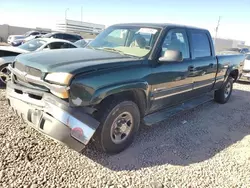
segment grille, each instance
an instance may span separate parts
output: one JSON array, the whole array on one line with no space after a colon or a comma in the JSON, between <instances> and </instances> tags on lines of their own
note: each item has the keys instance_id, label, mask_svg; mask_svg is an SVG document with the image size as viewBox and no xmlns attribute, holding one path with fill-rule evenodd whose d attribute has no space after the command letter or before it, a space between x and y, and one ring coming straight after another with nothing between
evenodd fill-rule
<instances>
[{"instance_id":1,"label":"grille","mask_svg":"<svg viewBox=\"0 0 250 188\"><path fill-rule=\"evenodd\" d=\"M23 64L18 62L14 62L13 67L18 70L22 72L27 73L27 74L41 79L42 75L42 72L40 70L27 66L23 65ZM28 82L21 77L17 77L19 76L14 74L13 75L14 82L20 85L24 86L28 88L37 89L45 91L49 91L47 87L34 83Z\"/></svg>"},{"instance_id":2,"label":"grille","mask_svg":"<svg viewBox=\"0 0 250 188\"><path fill-rule=\"evenodd\" d=\"M14 64L14 68L18 69L20 71L25 72L30 75L41 78L42 74L42 72L38 69L33 68L28 66L26 66L18 62L15 62Z\"/></svg>"}]
</instances>

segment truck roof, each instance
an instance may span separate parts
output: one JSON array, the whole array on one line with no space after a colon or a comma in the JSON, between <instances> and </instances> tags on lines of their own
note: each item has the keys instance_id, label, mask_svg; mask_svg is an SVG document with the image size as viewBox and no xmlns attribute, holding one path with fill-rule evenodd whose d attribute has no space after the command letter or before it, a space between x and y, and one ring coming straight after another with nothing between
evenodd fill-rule
<instances>
[{"instance_id":1,"label":"truck roof","mask_svg":"<svg viewBox=\"0 0 250 188\"><path fill-rule=\"evenodd\" d=\"M207 30L207 29L190 26L184 25L175 24L167 23L125 23L123 24L116 24L112 26L134 26L149 27L165 28L168 27L183 27L192 29Z\"/></svg>"}]
</instances>

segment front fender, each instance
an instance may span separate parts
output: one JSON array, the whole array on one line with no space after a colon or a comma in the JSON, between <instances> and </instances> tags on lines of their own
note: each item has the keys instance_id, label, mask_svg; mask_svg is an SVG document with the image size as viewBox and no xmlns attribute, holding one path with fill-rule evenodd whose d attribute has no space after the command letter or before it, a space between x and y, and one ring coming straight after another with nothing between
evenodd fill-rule
<instances>
[{"instance_id":1,"label":"front fender","mask_svg":"<svg viewBox=\"0 0 250 188\"><path fill-rule=\"evenodd\" d=\"M127 83L111 86L102 88L97 90L94 94L90 102L91 105L95 105L100 103L102 100L111 95L117 94L126 91L130 91L139 89L140 90L144 91L147 97L147 93L149 86L147 82L136 82L134 83Z\"/></svg>"},{"instance_id":2,"label":"front fender","mask_svg":"<svg viewBox=\"0 0 250 188\"><path fill-rule=\"evenodd\" d=\"M94 105L99 104L102 100L111 95L120 93L126 91L130 91L138 89L144 91L145 95L148 96L149 86L147 82L141 81L143 82L132 82L126 83L120 84L122 83L107 86L96 89L90 87L85 85L79 84L74 84L71 86L70 93L70 97L69 101L71 106L90 106Z\"/></svg>"}]
</instances>

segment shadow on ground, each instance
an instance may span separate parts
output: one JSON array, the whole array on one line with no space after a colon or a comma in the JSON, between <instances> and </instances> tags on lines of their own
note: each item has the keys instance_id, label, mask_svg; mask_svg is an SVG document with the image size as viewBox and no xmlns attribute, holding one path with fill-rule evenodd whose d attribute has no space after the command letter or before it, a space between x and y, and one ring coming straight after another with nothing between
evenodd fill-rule
<instances>
[{"instance_id":1,"label":"shadow on ground","mask_svg":"<svg viewBox=\"0 0 250 188\"><path fill-rule=\"evenodd\" d=\"M245 136L250 134L250 92L235 89L229 102L223 105L212 102L207 103L201 106L170 118L166 121L152 127L145 127L140 131L136 140L127 150L119 154L110 156L93 150L92 146L89 147L82 153L94 161L112 170L118 171L127 170L134 170L166 164L186 166L194 163L198 163L209 159L228 147L244 138ZM183 123L184 119L188 123Z\"/></svg>"}]
</instances>

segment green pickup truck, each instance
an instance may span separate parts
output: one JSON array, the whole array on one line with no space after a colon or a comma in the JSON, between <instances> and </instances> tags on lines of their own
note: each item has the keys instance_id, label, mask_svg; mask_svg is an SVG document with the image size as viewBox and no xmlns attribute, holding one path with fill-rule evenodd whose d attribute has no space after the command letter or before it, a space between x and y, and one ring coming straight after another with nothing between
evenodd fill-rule
<instances>
[{"instance_id":1,"label":"green pickup truck","mask_svg":"<svg viewBox=\"0 0 250 188\"><path fill-rule=\"evenodd\" d=\"M7 84L6 91L9 104L21 117L33 127L50 137L65 144L75 150L80 151L91 141L101 150L108 153L118 153L127 148L133 141L141 125L151 126L170 117L178 112L192 108L214 98L215 102L225 103L229 100L234 82L240 77L245 57L241 55L216 56L210 34L208 30L184 26L168 24L144 24L120 24L111 26L98 35L96 39L90 43L86 49L65 49L27 54L17 56L13 65L8 67L11 71L11 79Z\"/></svg>"}]
</instances>

